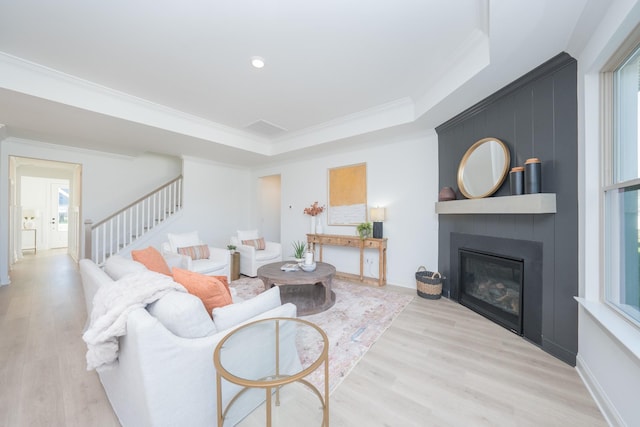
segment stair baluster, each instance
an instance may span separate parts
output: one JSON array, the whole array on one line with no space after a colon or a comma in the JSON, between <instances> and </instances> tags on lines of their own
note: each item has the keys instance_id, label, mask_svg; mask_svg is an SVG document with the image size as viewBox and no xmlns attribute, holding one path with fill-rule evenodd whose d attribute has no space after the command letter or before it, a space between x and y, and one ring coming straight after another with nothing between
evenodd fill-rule
<instances>
[{"instance_id":1,"label":"stair baluster","mask_svg":"<svg viewBox=\"0 0 640 427\"><path fill-rule=\"evenodd\" d=\"M95 224L90 220L85 220L85 237L84 258L89 258L101 266L108 257L126 248L149 232L154 228L182 210L182 175L151 192Z\"/></svg>"}]
</instances>

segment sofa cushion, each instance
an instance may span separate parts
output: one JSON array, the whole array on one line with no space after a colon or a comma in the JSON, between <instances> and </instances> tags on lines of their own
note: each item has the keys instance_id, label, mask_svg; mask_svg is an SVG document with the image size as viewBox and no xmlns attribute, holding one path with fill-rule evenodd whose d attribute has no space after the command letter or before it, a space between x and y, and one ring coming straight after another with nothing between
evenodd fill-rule
<instances>
[{"instance_id":1,"label":"sofa cushion","mask_svg":"<svg viewBox=\"0 0 640 427\"><path fill-rule=\"evenodd\" d=\"M252 246L256 248L256 250L264 250L266 246L264 238L256 238L258 239L242 240L242 245Z\"/></svg>"},{"instance_id":2,"label":"sofa cushion","mask_svg":"<svg viewBox=\"0 0 640 427\"><path fill-rule=\"evenodd\" d=\"M270 289L248 300L235 304L213 309L213 321L218 331L222 331L230 328L255 316L281 305L280 291L279 287L275 286Z\"/></svg>"},{"instance_id":3,"label":"sofa cushion","mask_svg":"<svg viewBox=\"0 0 640 427\"><path fill-rule=\"evenodd\" d=\"M167 236L170 244L171 252L178 253L178 248L185 247L196 246L202 244L197 231L193 231L185 233L178 234L168 233Z\"/></svg>"},{"instance_id":4,"label":"sofa cushion","mask_svg":"<svg viewBox=\"0 0 640 427\"><path fill-rule=\"evenodd\" d=\"M191 270L198 273L208 275L217 271L224 269L227 265L226 263L216 261L208 259L202 259L198 260L192 261L191 266Z\"/></svg>"},{"instance_id":5,"label":"sofa cushion","mask_svg":"<svg viewBox=\"0 0 640 427\"><path fill-rule=\"evenodd\" d=\"M184 255L189 256L193 260L207 259L210 257L210 253L208 245L195 245L197 246L179 247L178 249L178 253Z\"/></svg>"},{"instance_id":6,"label":"sofa cushion","mask_svg":"<svg viewBox=\"0 0 640 427\"><path fill-rule=\"evenodd\" d=\"M173 276L175 281L183 285L189 293L198 296L201 300L210 316L214 308L232 304L232 299L228 290L221 281L212 276L208 276L198 273L178 268L173 268Z\"/></svg>"},{"instance_id":7,"label":"sofa cushion","mask_svg":"<svg viewBox=\"0 0 640 427\"><path fill-rule=\"evenodd\" d=\"M198 338L208 336L217 332L217 330L210 316L209 316L200 299L194 295L188 293L178 292L169 292L157 301L147 306L149 313L155 317L170 331L177 336L184 338Z\"/></svg>"},{"instance_id":8,"label":"sofa cushion","mask_svg":"<svg viewBox=\"0 0 640 427\"><path fill-rule=\"evenodd\" d=\"M141 250L132 250L131 253L133 260L139 262L145 266L148 270L156 272L170 276L172 275L166 262L159 251L150 245L148 248Z\"/></svg>"},{"instance_id":9,"label":"sofa cushion","mask_svg":"<svg viewBox=\"0 0 640 427\"><path fill-rule=\"evenodd\" d=\"M255 257L256 261L264 261L277 258L280 257L280 252L276 250L265 250L261 251L256 251L256 253Z\"/></svg>"},{"instance_id":10,"label":"sofa cushion","mask_svg":"<svg viewBox=\"0 0 640 427\"><path fill-rule=\"evenodd\" d=\"M258 239L259 237L257 228L253 230L237 230L237 236L240 241L245 240L247 240Z\"/></svg>"},{"instance_id":11,"label":"sofa cushion","mask_svg":"<svg viewBox=\"0 0 640 427\"><path fill-rule=\"evenodd\" d=\"M120 255L114 254L107 259L103 267L104 271L114 280L118 280L128 274L144 271L147 268L141 263L124 257Z\"/></svg>"}]
</instances>

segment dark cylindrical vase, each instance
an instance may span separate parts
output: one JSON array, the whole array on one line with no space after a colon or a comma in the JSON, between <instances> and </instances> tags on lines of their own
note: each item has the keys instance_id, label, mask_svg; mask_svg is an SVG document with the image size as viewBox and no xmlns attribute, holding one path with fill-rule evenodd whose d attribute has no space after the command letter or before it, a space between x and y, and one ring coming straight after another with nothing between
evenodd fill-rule
<instances>
[{"instance_id":1,"label":"dark cylindrical vase","mask_svg":"<svg viewBox=\"0 0 640 427\"><path fill-rule=\"evenodd\" d=\"M530 158L525 161L525 176L524 180L525 192L527 194L541 193L541 161L537 158Z\"/></svg>"},{"instance_id":2,"label":"dark cylindrical vase","mask_svg":"<svg viewBox=\"0 0 640 427\"><path fill-rule=\"evenodd\" d=\"M513 167L510 172L510 183L511 195L520 195L524 194L524 167Z\"/></svg>"}]
</instances>

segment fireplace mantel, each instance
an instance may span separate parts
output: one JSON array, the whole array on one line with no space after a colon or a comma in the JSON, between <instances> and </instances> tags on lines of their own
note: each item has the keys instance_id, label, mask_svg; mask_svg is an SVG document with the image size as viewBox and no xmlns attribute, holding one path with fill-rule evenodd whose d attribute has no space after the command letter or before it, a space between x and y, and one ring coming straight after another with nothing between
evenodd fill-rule
<instances>
[{"instance_id":1,"label":"fireplace mantel","mask_svg":"<svg viewBox=\"0 0 640 427\"><path fill-rule=\"evenodd\" d=\"M435 207L436 214L549 214L556 213L556 193L538 193L536 194L531 194L512 196L493 197L478 199L471 199L436 202Z\"/></svg>"}]
</instances>

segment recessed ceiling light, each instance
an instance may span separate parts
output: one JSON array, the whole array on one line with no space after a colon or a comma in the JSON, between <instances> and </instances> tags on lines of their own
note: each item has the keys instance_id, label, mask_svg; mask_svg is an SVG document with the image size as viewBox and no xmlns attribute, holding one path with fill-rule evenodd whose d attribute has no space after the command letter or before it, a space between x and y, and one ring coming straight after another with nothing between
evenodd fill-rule
<instances>
[{"instance_id":1,"label":"recessed ceiling light","mask_svg":"<svg viewBox=\"0 0 640 427\"><path fill-rule=\"evenodd\" d=\"M252 66L259 69L264 67L265 63L264 59L260 57L256 56L255 56L251 58L251 62Z\"/></svg>"}]
</instances>

